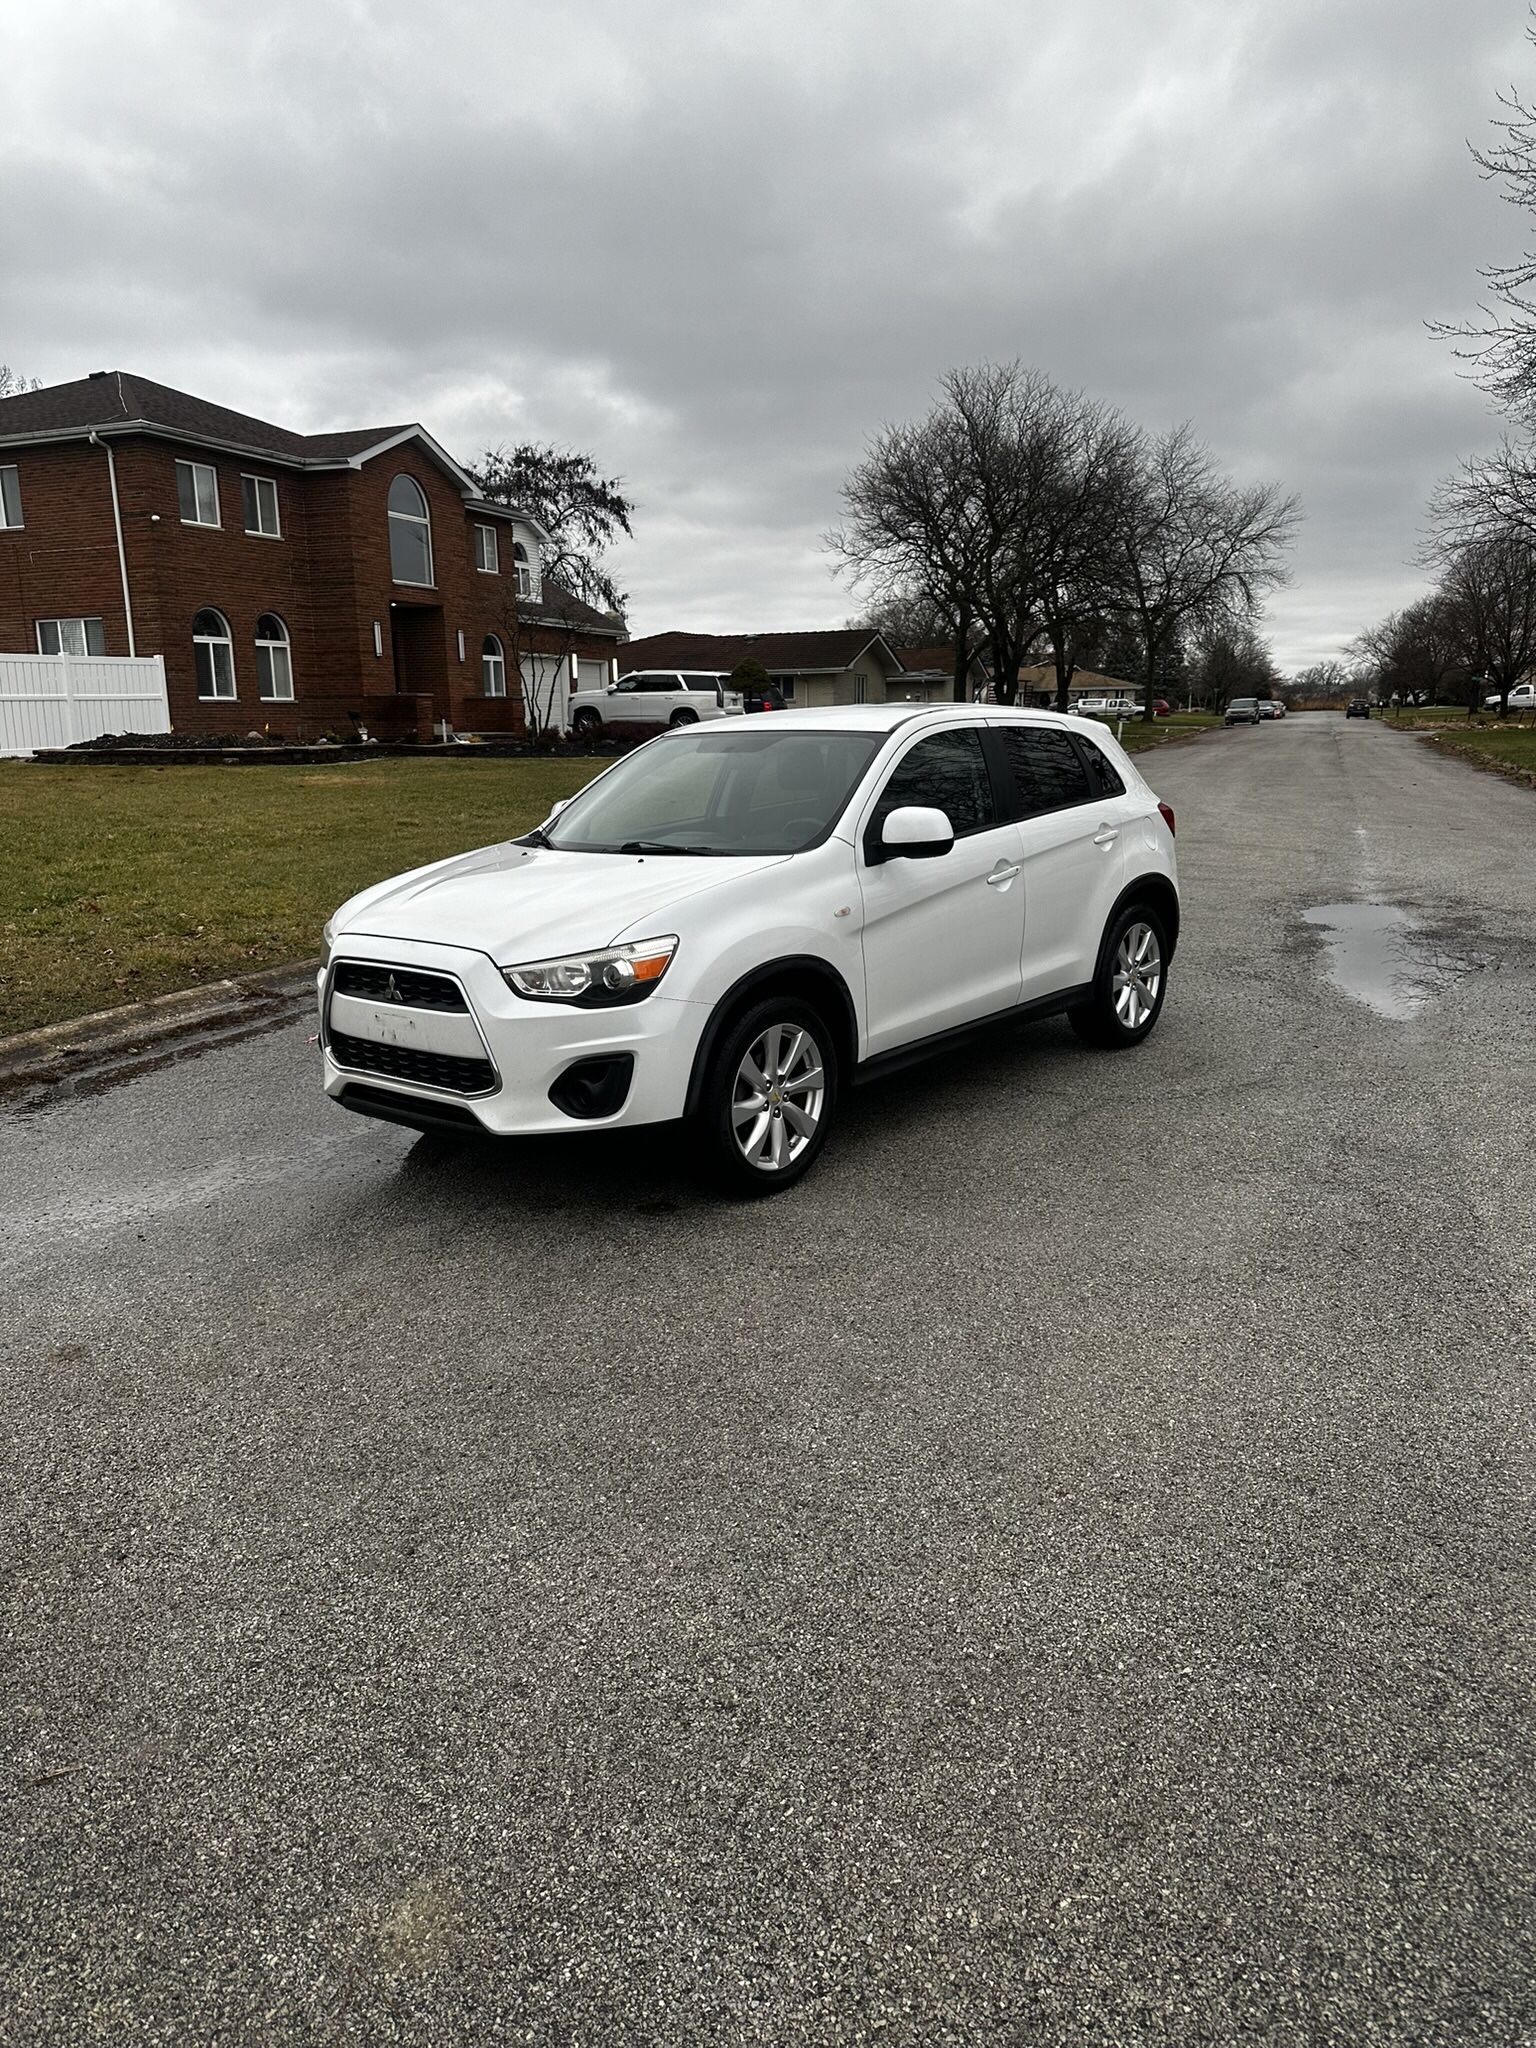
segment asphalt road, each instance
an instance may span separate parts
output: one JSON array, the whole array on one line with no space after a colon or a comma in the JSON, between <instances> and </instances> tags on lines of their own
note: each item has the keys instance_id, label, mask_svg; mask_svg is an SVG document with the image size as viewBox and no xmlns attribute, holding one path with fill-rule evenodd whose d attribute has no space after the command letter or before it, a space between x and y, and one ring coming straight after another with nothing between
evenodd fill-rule
<instances>
[{"instance_id":1,"label":"asphalt road","mask_svg":"<svg viewBox=\"0 0 1536 2048\"><path fill-rule=\"evenodd\" d=\"M663 1137L473 1152L350 1118L318 1096L308 1022L173 1061L124 1084L0 1112L0 1564L0 2040L78 2044L1237 2044L1510 2048L1536 2039L1531 1722L1532 1365L1536 1363L1536 798L1377 728L1330 716L1218 735L1155 762L1178 816L1188 921L1162 1026L1133 1056L1091 1054L1051 1022L860 1094L811 1180L769 1206L720 1208L694 1191ZM1413 1015L1393 1022L1333 983L1330 938L1305 912L1361 898L1409 912L1420 966Z\"/></svg>"}]
</instances>

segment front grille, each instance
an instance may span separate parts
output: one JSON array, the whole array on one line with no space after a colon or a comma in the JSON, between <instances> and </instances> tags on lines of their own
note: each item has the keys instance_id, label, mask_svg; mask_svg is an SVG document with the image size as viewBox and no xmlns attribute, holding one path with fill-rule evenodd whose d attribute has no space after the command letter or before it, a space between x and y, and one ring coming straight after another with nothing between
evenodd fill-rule
<instances>
[{"instance_id":1,"label":"front grille","mask_svg":"<svg viewBox=\"0 0 1536 2048\"><path fill-rule=\"evenodd\" d=\"M327 1043L334 1061L342 1067L464 1094L489 1092L496 1084L495 1070L488 1060L434 1053L422 1049L361 1039L331 1030Z\"/></svg>"},{"instance_id":2,"label":"front grille","mask_svg":"<svg viewBox=\"0 0 1536 2048\"><path fill-rule=\"evenodd\" d=\"M343 960L336 965L333 983L334 992L375 1001L389 1001L413 1008L462 1013L469 1009L460 984L446 976L409 969Z\"/></svg>"}]
</instances>

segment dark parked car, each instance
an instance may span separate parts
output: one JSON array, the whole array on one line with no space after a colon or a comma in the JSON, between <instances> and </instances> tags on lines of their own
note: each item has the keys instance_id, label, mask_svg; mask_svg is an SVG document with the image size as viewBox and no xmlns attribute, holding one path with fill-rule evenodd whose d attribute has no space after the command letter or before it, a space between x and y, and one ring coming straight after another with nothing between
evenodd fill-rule
<instances>
[{"instance_id":1,"label":"dark parked car","mask_svg":"<svg viewBox=\"0 0 1536 2048\"><path fill-rule=\"evenodd\" d=\"M744 711L748 713L784 710L788 708L788 700L780 689L771 682L761 686L740 685Z\"/></svg>"},{"instance_id":2,"label":"dark parked car","mask_svg":"<svg viewBox=\"0 0 1536 2048\"><path fill-rule=\"evenodd\" d=\"M1370 713L1370 706L1366 700L1352 699L1347 704L1345 714L1346 718L1360 717L1369 719Z\"/></svg>"},{"instance_id":3,"label":"dark parked car","mask_svg":"<svg viewBox=\"0 0 1536 2048\"><path fill-rule=\"evenodd\" d=\"M1257 724L1260 719L1258 699L1251 697L1241 697L1231 700L1227 707L1224 718L1224 725L1229 727L1239 723Z\"/></svg>"}]
</instances>

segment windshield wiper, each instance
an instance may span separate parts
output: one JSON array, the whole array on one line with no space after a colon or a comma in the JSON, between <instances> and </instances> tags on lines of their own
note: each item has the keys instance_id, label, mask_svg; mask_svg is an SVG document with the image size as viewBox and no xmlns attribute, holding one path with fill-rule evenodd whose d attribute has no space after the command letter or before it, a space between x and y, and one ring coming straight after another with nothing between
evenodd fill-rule
<instances>
[{"instance_id":1,"label":"windshield wiper","mask_svg":"<svg viewBox=\"0 0 1536 2048\"><path fill-rule=\"evenodd\" d=\"M527 845L547 848L551 848L551 842L541 827L535 827L520 837L516 843Z\"/></svg>"},{"instance_id":2,"label":"windshield wiper","mask_svg":"<svg viewBox=\"0 0 1536 2048\"><path fill-rule=\"evenodd\" d=\"M637 839L624 842L616 849L622 854L635 854L656 853L712 857L718 849L706 847Z\"/></svg>"}]
</instances>

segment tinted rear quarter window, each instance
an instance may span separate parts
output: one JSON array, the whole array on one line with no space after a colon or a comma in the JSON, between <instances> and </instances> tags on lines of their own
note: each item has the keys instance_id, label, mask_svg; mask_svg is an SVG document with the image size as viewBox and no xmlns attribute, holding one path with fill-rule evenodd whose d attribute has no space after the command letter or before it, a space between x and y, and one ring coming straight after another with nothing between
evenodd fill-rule
<instances>
[{"instance_id":1,"label":"tinted rear quarter window","mask_svg":"<svg viewBox=\"0 0 1536 2048\"><path fill-rule=\"evenodd\" d=\"M1018 792L1020 815L1025 816L1087 802L1092 797L1087 774L1070 735L1063 730L1005 725L998 728Z\"/></svg>"},{"instance_id":2,"label":"tinted rear quarter window","mask_svg":"<svg viewBox=\"0 0 1536 2048\"><path fill-rule=\"evenodd\" d=\"M1092 793L1097 798L1106 798L1125 794L1125 787L1122 777L1100 748L1091 741L1078 736L1077 744L1087 766Z\"/></svg>"}]
</instances>

